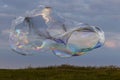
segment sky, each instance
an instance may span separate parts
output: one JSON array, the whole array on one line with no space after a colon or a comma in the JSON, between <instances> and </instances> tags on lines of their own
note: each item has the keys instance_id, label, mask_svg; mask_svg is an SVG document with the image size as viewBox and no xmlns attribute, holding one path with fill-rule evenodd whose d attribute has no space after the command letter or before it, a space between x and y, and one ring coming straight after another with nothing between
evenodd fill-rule
<instances>
[{"instance_id":1,"label":"sky","mask_svg":"<svg viewBox=\"0 0 120 80\"><path fill-rule=\"evenodd\" d=\"M28 0L0 0L0 68L24 68L30 66L35 67L44 66L59 65L64 64L68 64L82 66L102 66L115 65L120 66L120 41L120 8L120 0ZM42 53L37 55L31 56L23 56L16 53L12 51L9 45L8 38L9 40L9 28L10 30L12 19L13 21L15 17L24 15L26 13L24 12L30 11L41 5L49 6L51 7L60 13L61 13L61 15L66 17L69 19L75 20L80 22L87 23L91 25L98 26L105 32L105 39L106 37L105 45L102 47L98 49L91 51L84 55L78 57L64 58L60 58L52 54L46 54Z\"/></svg>"}]
</instances>

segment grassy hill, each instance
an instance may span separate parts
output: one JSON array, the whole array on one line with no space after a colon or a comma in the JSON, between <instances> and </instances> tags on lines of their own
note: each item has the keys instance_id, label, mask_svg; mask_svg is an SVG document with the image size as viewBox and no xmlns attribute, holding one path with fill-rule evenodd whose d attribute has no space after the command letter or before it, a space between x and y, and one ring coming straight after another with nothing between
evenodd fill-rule
<instances>
[{"instance_id":1,"label":"grassy hill","mask_svg":"<svg viewBox=\"0 0 120 80\"><path fill-rule=\"evenodd\" d=\"M62 66L57 66L42 68L34 68L18 69L14 70L10 69L1 69L0 72L0 80L120 80L120 68L114 67L115 66L103 67L81 67L66 65L60 65Z\"/></svg>"}]
</instances>

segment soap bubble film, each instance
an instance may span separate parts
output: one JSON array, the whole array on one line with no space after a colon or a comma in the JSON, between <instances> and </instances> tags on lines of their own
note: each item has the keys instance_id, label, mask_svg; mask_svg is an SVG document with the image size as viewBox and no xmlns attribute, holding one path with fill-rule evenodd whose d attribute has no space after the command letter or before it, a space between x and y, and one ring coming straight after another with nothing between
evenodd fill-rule
<instances>
[{"instance_id":1,"label":"soap bubble film","mask_svg":"<svg viewBox=\"0 0 120 80\"><path fill-rule=\"evenodd\" d=\"M22 55L32 55L36 54L45 53L48 51L52 51L53 53L54 54L60 57L65 57L80 56L90 51L100 47L104 45L105 38L104 37L104 33L99 27L93 26L79 22L72 20L67 19L64 17L63 17L60 15L50 7L41 7L43 8L33 10L28 14L24 16L20 16L14 20L13 20L10 32L9 40L11 48L16 52Z\"/></svg>"}]
</instances>

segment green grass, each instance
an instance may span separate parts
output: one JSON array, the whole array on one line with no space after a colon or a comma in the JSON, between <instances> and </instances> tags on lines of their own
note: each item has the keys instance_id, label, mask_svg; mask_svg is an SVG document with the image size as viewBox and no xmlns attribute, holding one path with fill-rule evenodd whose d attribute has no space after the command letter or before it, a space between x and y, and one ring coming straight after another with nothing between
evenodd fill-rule
<instances>
[{"instance_id":1,"label":"green grass","mask_svg":"<svg viewBox=\"0 0 120 80\"><path fill-rule=\"evenodd\" d=\"M66 65L62 65L60 66L49 67L43 68L34 68L18 69L14 70L10 69L1 69L0 72L0 80L120 80L120 68L118 68L113 66L105 67L79 67Z\"/></svg>"}]
</instances>

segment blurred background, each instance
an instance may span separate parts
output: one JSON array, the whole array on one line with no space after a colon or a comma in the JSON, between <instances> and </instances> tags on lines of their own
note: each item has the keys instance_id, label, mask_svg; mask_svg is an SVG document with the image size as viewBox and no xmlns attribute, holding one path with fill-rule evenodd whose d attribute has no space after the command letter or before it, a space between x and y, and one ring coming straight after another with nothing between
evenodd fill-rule
<instances>
[{"instance_id":1,"label":"blurred background","mask_svg":"<svg viewBox=\"0 0 120 80\"><path fill-rule=\"evenodd\" d=\"M59 65L64 64L68 64L82 66L103 66L114 65L119 66L120 64L119 60L120 60L120 14L120 9L119 11L120 5L120 0L0 0L0 68L22 68L30 66L35 67L44 66ZM104 46L98 49L91 51L84 55L78 57L66 58L60 58L52 54L48 54L42 53L38 55L30 56L23 56L13 52L9 46L9 42L8 41L9 37L9 33L11 25L12 19L13 21L15 17L26 14L25 13L25 12L30 11L41 5L49 6L51 7L60 13L61 13L62 16L66 16L69 19L75 20L80 22L87 23L91 25L98 26L104 30L105 34L106 41Z\"/></svg>"}]
</instances>

